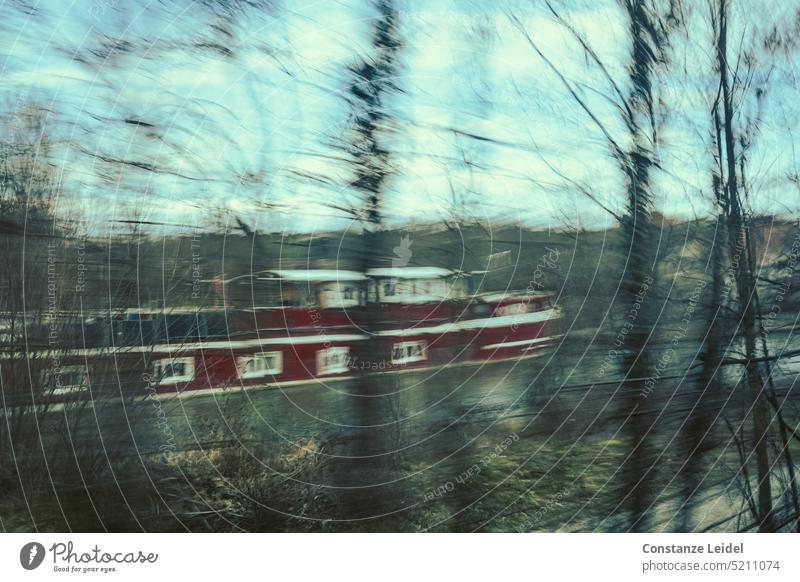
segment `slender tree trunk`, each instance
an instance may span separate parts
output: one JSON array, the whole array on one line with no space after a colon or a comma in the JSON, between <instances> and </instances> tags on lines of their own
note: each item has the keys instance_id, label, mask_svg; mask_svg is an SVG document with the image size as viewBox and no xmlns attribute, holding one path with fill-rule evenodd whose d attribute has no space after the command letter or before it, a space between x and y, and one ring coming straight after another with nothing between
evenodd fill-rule
<instances>
[{"instance_id":1,"label":"slender tree trunk","mask_svg":"<svg viewBox=\"0 0 800 582\"><path fill-rule=\"evenodd\" d=\"M747 229L746 222L740 202L738 189L735 146L733 105L728 70L727 47L727 0L720 0L718 8L718 30L716 48L722 97L722 122L727 170L726 190L729 206L728 221L729 239L740 308L740 323L744 339L746 360L745 369L747 382L751 396L753 423L753 447L756 459L756 474L758 490L759 531L769 532L774 530L769 456L767 439L770 421L759 364L755 362L757 333L754 305L755 282L750 268Z\"/></svg>"},{"instance_id":2,"label":"slender tree trunk","mask_svg":"<svg viewBox=\"0 0 800 582\"><path fill-rule=\"evenodd\" d=\"M348 89L353 107L351 113L351 127L345 145L353 175L349 185L360 197L360 206L356 210L356 218L364 229L356 250L356 267L363 272L371 268L390 266L384 234L381 230L383 200L388 181L392 174L390 151L384 145L387 129L392 125L387 106L388 99L394 91L398 66L398 53L402 45L399 36L399 14L392 0L373 0L376 15L373 21L370 51L361 61L349 67L351 77ZM385 503L396 501L385 485L378 485L385 478L392 448L389 437L392 430L390 412L392 404L390 395L382 395L381 391L391 392L390 383L378 380L374 375L366 375L361 366L368 370L385 355L379 353L376 333L382 313L366 305L358 318L362 330L368 337L352 356L351 365L355 367L356 378L352 384L354 390L347 395L351 426L343 437L345 441L341 455L334 461L334 483L342 488L340 498L344 518L363 518L386 513L382 508Z\"/></svg>"},{"instance_id":3,"label":"slender tree trunk","mask_svg":"<svg viewBox=\"0 0 800 582\"><path fill-rule=\"evenodd\" d=\"M695 496L702 485L703 461L706 451L710 448L708 443L713 426L713 418L716 414L715 401L720 392L720 365L724 355L720 313L723 300L723 269L725 238L725 219L721 214L715 223L714 234L711 244L709 264L711 268L711 285L703 296L706 323L701 358L701 369L698 381L694 384L690 411L684 427L683 449L681 475L681 484L683 501L680 519L680 531L691 531ZM719 186L718 176L714 175L715 189Z\"/></svg>"},{"instance_id":4,"label":"slender tree trunk","mask_svg":"<svg viewBox=\"0 0 800 582\"><path fill-rule=\"evenodd\" d=\"M657 261L651 221L652 197L650 190L650 173L655 153L653 149L657 139L654 120L651 79L655 62L654 47L647 31L652 27L651 16L643 2L623 1L628 14L632 45L630 72L631 89L629 126L633 143L623 162L627 177L627 210L623 223L624 240L629 255L621 287L622 306L627 311L639 303L638 315L632 320L628 319L629 330L622 360L623 375L634 378L649 378L652 372L652 357L648 339L656 322L655 315L647 296L655 283ZM652 448L646 436L653 428L654 417L646 408L646 400L641 397L643 386L634 384L625 388L623 399L624 433L629 441L630 449L621 469L622 478L619 493L622 498L622 506L627 510L629 529L633 531L649 531L649 513L652 506Z\"/></svg>"}]
</instances>

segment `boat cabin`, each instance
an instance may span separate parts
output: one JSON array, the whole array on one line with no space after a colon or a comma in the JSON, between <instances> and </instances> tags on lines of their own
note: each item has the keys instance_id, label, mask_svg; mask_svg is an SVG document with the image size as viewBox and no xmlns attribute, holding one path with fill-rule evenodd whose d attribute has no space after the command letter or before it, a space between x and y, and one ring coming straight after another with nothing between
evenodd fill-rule
<instances>
[{"instance_id":1,"label":"boat cabin","mask_svg":"<svg viewBox=\"0 0 800 582\"><path fill-rule=\"evenodd\" d=\"M281 270L267 271L260 274L258 281L266 285L277 286L279 295L281 299L280 305L286 307L318 307L323 309L356 307L364 303L367 277L363 274L353 271L316 269L312 270Z\"/></svg>"},{"instance_id":2,"label":"boat cabin","mask_svg":"<svg viewBox=\"0 0 800 582\"><path fill-rule=\"evenodd\" d=\"M319 269L283 269L265 271L235 277L221 282L217 290L218 302L234 307L257 309L280 307L291 308L346 308L361 305L365 302L367 280L364 274L352 271Z\"/></svg>"},{"instance_id":3,"label":"boat cabin","mask_svg":"<svg viewBox=\"0 0 800 582\"><path fill-rule=\"evenodd\" d=\"M467 296L468 292L466 276L463 272L435 267L397 267L393 268L380 268L368 270L367 275L369 280L368 301L374 303L419 303L438 302L451 299L461 299Z\"/></svg>"}]
</instances>

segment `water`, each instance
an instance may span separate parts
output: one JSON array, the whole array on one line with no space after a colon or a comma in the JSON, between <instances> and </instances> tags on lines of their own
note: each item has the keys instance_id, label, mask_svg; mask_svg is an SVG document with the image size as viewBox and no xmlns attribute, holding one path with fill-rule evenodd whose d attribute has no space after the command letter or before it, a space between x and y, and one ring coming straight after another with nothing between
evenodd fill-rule
<instances>
[{"instance_id":1,"label":"water","mask_svg":"<svg viewBox=\"0 0 800 582\"><path fill-rule=\"evenodd\" d=\"M192 499L214 497L211 513L223 515L233 498L238 504L254 502L259 517L246 522L249 529L334 530L581 531L626 529L626 517L619 503L622 462L632 449L622 429L620 398L629 387L613 382L616 373L597 378L608 351L573 336L559 348L527 360L452 367L246 391L233 388L220 392L101 404L94 407L53 413L43 426L46 445L54 451L64 447L65 437L71 449L102 448L101 464L132 458L146 474L148 461L165 458L191 487L183 486L182 493ZM652 493L652 529L678 530L682 503L678 471L682 464L682 429L691 405L692 376L673 378L666 372L641 404L648 425L649 469L644 476ZM695 500L693 529L702 529L739 511L738 456L722 420L717 421L705 456ZM745 401L737 390L730 389L703 403L715 416L736 419ZM776 376L779 395L795 409L797 402L791 389L793 374ZM677 351L667 371L684 370L693 357L692 345ZM75 421L65 436L62 419L65 415ZM716 529L732 529L737 523L730 520Z\"/></svg>"}]
</instances>

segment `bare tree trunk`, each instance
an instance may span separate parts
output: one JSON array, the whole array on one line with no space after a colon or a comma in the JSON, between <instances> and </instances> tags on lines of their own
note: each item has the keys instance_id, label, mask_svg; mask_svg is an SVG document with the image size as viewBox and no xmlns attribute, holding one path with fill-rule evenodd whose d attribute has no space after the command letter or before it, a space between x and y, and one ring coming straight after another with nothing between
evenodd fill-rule
<instances>
[{"instance_id":1,"label":"bare tree trunk","mask_svg":"<svg viewBox=\"0 0 800 582\"><path fill-rule=\"evenodd\" d=\"M627 257L619 298L620 304L626 311L635 306L636 317L626 321L626 341L620 349L622 353L621 370L626 378L650 378L652 371L652 356L648 340L656 322L655 312L646 296L655 283L658 258L655 246L651 218L653 201L650 189L650 171L655 164L658 139L652 84L656 67L665 62L669 30L679 19L672 11L664 19L658 15L652 3L642 0L618 0L627 14L631 46L630 60L627 67L630 90L627 96L598 55L576 29L567 22L549 2L544 2L553 15L573 36L585 51L587 58L597 65L619 101L618 106L632 145L626 149L615 140L611 132L556 65L547 58L517 17L512 16L512 22L525 36L530 45L560 80L580 107L603 134L626 179L626 214L620 217ZM642 395L645 381L626 383L622 397L623 431L631 448L621 467L622 477L617 491L620 507L625 511L629 530L648 531L648 515L652 506L650 482L653 470L651 448L646 436L652 430L653 418L648 412Z\"/></svg>"},{"instance_id":2,"label":"bare tree trunk","mask_svg":"<svg viewBox=\"0 0 800 582\"><path fill-rule=\"evenodd\" d=\"M723 269L725 237L725 221L723 216L719 216L715 223L710 252L709 264L711 268L711 285L703 298L706 324L703 334L703 346L701 356L701 369L698 380L694 385L690 410L683 428L683 450L681 472L681 492L683 501L681 506L680 531L691 531L695 496L699 491L702 484L703 466L703 458L711 446L709 443L716 413L715 401L720 392L721 374L721 362L724 356L721 314L723 301ZM719 183L716 174L715 184Z\"/></svg>"},{"instance_id":3,"label":"bare tree trunk","mask_svg":"<svg viewBox=\"0 0 800 582\"><path fill-rule=\"evenodd\" d=\"M718 27L716 43L717 63L719 69L722 105L722 124L725 148L725 161L727 166L726 197L729 205L728 220L728 232L740 310L740 323L745 346L745 372L751 396L753 423L753 448L755 452L758 493L759 530L765 532L774 531L769 457L767 440L770 423L764 385L756 358L757 323L754 307L755 281L747 257L750 252L746 221L739 197L736 162L733 103L728 70L727 47L727 0L719 0L717 20Z\"/></svg>"},{"instance_id":4,"label":"bare tree trunk","mask_svg":"<svg viewBox=\"0 0 800 582\"><path fill-rule=\"evenodd\" d=\"M360 195L360 206L353 212L363 227L363 233L358 242L357 261L359 270L388 266L388 253L384 235L381 231L383 196L392 173L390 152L384 145L385 135L392 123L386 102L396 89L395 81L398 70L398 53L402 45L399 34L399 14L392 0L374 0L376 15L373 20L370 52L358 63L350 67L351 79L348 89L353 105L351 117L352 127L346 145L353 173L349 186ZM389 411L392 405L391 395L382 395L381 391L391 392L389 384L360 371L357 364L375 364L382 356L378 349L376 329L383 314L366 305L359 323L368 337L355 355L356 375L353 392L349 394L352 429L348 431L344 451L333 467L335 482L342 487L342 507L346 518L369 517L383 513L382 504L393 499L386 486L377 484L386 475L387 453L391 453L388 437L392 429Z\"/></svg>"},{"instance_id":5,"label":"bare tree trunk","mask_svg":"<svg viewBox=\"0 0 800 582\"><path fill-rule=\"evenodd\" d=\"M690 531L692 527L693 498L701 484L702 462L709 433L713 426L711 412L705 409L705 401L712 401L719 392L721 363L725 354L722 323L721 319L725 316L724 277L725 249L727 241L727 191L724 187L724 176L722 144L722 131L719 110L719 93L711 109L712 130L711 134L714 165L712 169L712 189L718 212L711 244L709 261L704 271L711 267L711 287L705 295L705 326L701 359L701 371L692 396L692 408L683 430L684 453L681 472L682 482L681 531Z\"/></svg>"},{"instance_id":6,"label":"bare tree trunk","mask_svg":"<svg viewBox=\"0 0 800 582\"><path fill-rule=\"evenodd\" d=\"M631 89L628 125L632 135L632 148L625 157L623 166L627 177L627 211L623 221L624 241L628 251L628 262L623 275L620 298L626 311L639 302L638 317L628 323L630 327L622 361L622 372L626 377L647 378L651 376L653 359L648 339L656 323L655 315L645 294L655 284L657 259L651 222L652 196L650 189L650 171L653 165L657 140L652 91L652 74L656 63L657 41L652 35L653 17L646 3L623 0L622 4L628 15L632 47L629 71ZM619 490L622 506L627 509L629 529L633 531L648 531L652 492L649 484L652 479L652 449L646 436L653 428L654 417L646 409L640 386L635 384L625 388L623 400L623 413L626 418L623 428L631 447L622 467L622 478Z\"/></svg>"}]
</instances>

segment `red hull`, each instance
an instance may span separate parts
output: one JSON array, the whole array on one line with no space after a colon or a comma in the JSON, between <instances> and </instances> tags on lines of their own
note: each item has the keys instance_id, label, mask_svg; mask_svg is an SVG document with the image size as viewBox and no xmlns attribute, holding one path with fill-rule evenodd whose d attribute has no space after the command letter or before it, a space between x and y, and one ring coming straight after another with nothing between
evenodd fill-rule
<instances>
[{"instance_id":1,"label":"red hull","mask_svg":"<svg viewBox=\"0 0 800 582\"><path fill-rule=\"evenodd\" d=\"M555 336L553 324L558 312L550 308L548 298L519 296L494 301L458 300L411 304L376 304L349 309L273 308L234 312L226 316L228 329L221 335L136 346L65 350L57 355L40 352L26 361L32 379L57 372L57 389L51 393L58 397L139 394L144 390L160 394L239 387L276 386L309 381L322 382L376 372L389 373L468 362L502 360L528 356L547 346Z\"/></svg>"},{"instance_id":2,"label":"red hull","mask_svg":"<svg viewBox=\"0 0 800 582\"><path fill-rule=\"evenodd\" d=\"M277 385L294 382L351 377L361 373L384 372L388 373L467 362L513 359L528 356L547 346L554 337L553 321L558 317L556 311L522 298L516 300L481 305L489 311L478 317L462 302L446 302L431 304L373 306L373 314L360 307L351 311L291 309L263 310L246 316L259 327L245 338L221 342L204 341L173 346L159 345L153 353L154 360L192 357L195 372L191 380L175 382L159 381L157 392L170 392L241 386ZM280 352L280 366L259 376L242 372L242 359L260 353L274 354ZM376 314L380 314L380 325L366 326L365 319Z\"/></svg>"}]
</instances>

